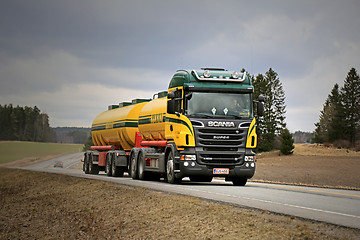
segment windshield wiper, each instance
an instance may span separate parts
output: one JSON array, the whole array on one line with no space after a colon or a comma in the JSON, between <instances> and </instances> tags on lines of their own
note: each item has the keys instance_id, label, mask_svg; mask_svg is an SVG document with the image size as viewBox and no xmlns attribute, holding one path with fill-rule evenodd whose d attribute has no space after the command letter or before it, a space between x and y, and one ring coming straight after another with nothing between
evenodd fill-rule
<instances>
[{"instance_id":1,"label":"windshield wiper","mask_svg":"<svg viewBox=\"0 0 360 240\"><path fill-rule=\"evenodd\" d=\"M225 114L225 118L227 116L234 117L237 119L242 119L242 117L234 114L228 114L226 115Z\"/></svg>"},{"instance_id":2,"label":"windshield wiper","mask_svg":"<svg viewBox=\"0 0 360 240\"><path fill-rule=\"evenodd\" d=\"M191 117L198 117L213 118L214 116L215 115L211 115L206 113L195 113L188 116Z\"/></svg>"}]
</instances>

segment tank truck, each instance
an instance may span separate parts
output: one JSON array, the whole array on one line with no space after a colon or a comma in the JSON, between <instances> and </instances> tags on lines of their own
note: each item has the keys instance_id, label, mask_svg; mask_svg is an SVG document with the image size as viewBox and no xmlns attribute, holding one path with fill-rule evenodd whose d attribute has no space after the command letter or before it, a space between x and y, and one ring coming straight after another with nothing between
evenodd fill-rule
<instances>
[{"instance_id":1,"label":"tank truck","mask_svg":"<svg viewBox=\"0 0 360 240\"><path fill-rule=\"evenodd\" d=\"M234 72L216 68L204 68L200 70L179 70L173 75L167 91L156 93L152 99L135 99L131 101L109 106L108 110L99 114L93 122L91 132L94 145L91 150L84 153L83 170L86 174L97 174L101 171L105 171L108 176L122 177L126 171L133 179L152 180L163 178L170 183L180 183L184 177L189 177L190 181L211 182L214 177L223 178L227 181L232 181L234 185L243 186L254 175L256 163L254 149L257 145L256 122L254 115L254 108L256 104L258 116L262 116L264 98L260 95L259 99L253 99L254 88L247 73Z\"/></svg>"}]
</instances>

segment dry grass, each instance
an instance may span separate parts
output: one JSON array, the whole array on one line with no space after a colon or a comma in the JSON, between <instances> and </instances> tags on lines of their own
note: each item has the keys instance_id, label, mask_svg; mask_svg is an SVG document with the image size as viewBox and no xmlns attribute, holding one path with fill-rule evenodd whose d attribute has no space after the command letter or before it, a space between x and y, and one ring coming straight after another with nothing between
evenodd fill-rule
<instances>
[{"instance_id":1,"label":"dry grass","mask_svg":"<svg viewBox=\"0 0 360 240\"><path fill-rule=\"evenodd\" d=\"M48 143L31 142L9 141L0 141L0 166L23 166L47 160L64 154L76 152L80 152L82 149L82 144L70 144Z\"/></svg>"},{"instance_id":2,"label":"dry grass","mask_svg":"<svg viewBox=\"0 0 360 240\"><path fill-rule=\"evenodd\" d=\"M213 203L196 198L156 192L139 188L131 188L104 182L61 175L0 168L0 239L360 239L360 230L355 230L278 215L263 211L241 208Z\"/></svg>"},{"instance_id":3,"label":"dry grass","mask_svg":"<svg viewBox=\"0 0 360 240\"><path fill-rule=\"evenodd\" d=\"M325 148L323 146L300 144L296 144L294 154L288 156L280 155L278 151L267 153L257 155L257 170L255 176L252 180L254 181L275 182L280 183L306 185L331 187L360 190L360 176L359 172L360 166L360 152L350 151L345 149Z\"/></svg>"}]
</instances>

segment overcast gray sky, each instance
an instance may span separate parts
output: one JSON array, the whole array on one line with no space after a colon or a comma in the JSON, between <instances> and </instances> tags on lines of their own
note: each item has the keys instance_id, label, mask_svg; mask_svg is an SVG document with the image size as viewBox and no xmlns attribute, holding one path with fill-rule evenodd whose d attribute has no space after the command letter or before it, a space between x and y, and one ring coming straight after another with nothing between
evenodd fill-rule
<instances>
[{"instance_id":1,"label":"overcast gray sky","mask_svg":"<svg viewBox=\"0 0 360 240\"><path fill-rule=\"evenodd\" d=\"M139 98L149 98L159 91L166 90L173 73L179 69L197 69L203 67L221 67L231 70L245 69L252 74L265 73L270 67L277 72L285 90L287 110L286 120L290 130L313 131L323 104L335 83L342 84L351 67L360 68L360 0L267 1L242 1L238 0L212 1L128 0L104 0L100 1L80 0L1 0L0 8L0 104L37 106L44 112L49 113L51 126L72 126L89 127L96 115L107 109L108 105Z\"/></svg>"}]
</instances>

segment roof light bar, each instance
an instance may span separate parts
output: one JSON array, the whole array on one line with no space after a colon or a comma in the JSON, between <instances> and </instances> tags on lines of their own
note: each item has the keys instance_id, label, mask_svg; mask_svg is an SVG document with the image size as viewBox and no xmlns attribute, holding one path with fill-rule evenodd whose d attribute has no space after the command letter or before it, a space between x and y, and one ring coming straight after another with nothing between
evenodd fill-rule
<instances>
[{"instance_id":1,"label":"roof light bar","mask_svg":"<svg viewBox=\"0 0 360 240\"><path fill-rule=\"evenodd\" d=\"M223 78L219 77L211 77L211 73L209 70L205 70L202 77L201 75L201 78L195 70L192 70L192 72L198 80L203 81L217 81L236 82L243 82L246 78L247 72L245 71L241 79L238 77L240 77L240 73L235 71L231 74L231 78L227 77Z\"/></svg>"}]
</instances>

